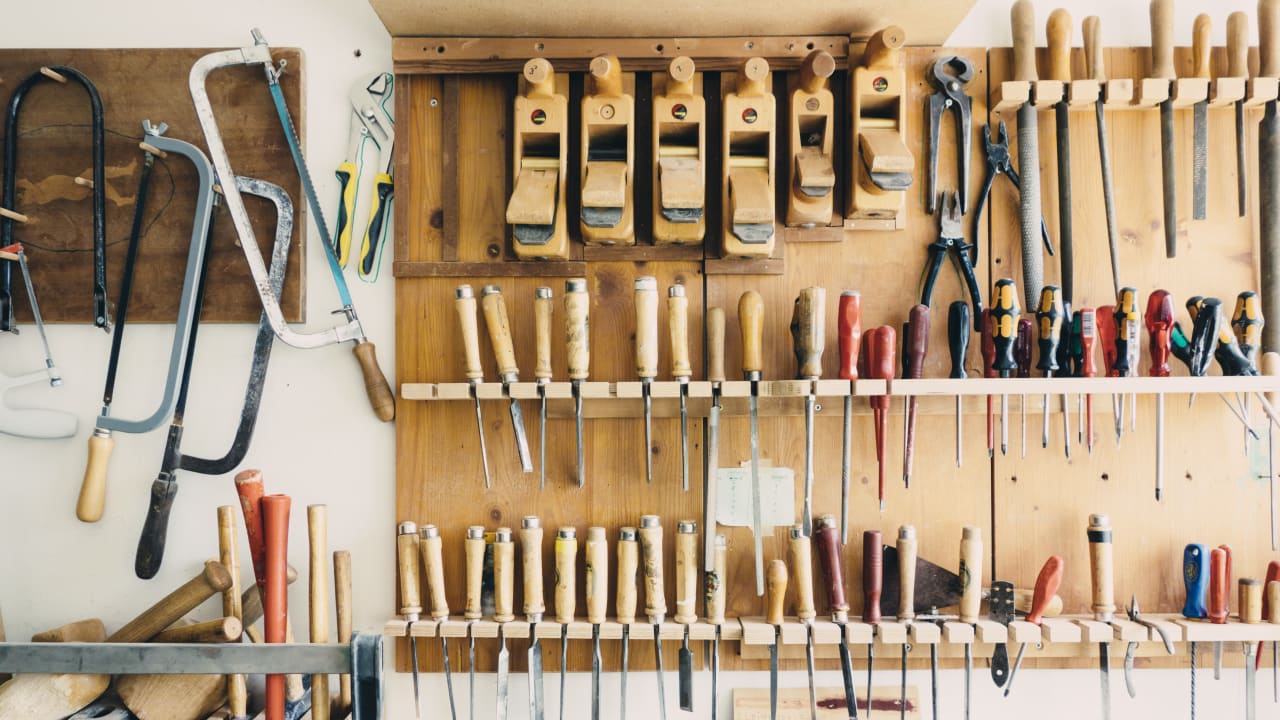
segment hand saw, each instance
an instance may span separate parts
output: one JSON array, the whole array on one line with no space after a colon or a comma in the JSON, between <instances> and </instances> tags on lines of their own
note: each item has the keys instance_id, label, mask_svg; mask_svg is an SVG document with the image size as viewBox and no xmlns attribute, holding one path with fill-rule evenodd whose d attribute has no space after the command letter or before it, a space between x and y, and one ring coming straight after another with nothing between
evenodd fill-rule
<instances>
[{"instance_id":1,"label":"hand saw","mask_svg":"<svg viewBox=\"0 0 1280 720\"><path fill-rule=\"evenodd\" d=\"M368 396L376 415L383 421L394 420L395 408L391 390L377 363L374 344L367 341L333 248L333 244L279 82L286 65L283 61L277 66L261 33L256 29L252 32L254 44L243 48L207 54L195 62L189 76L189 85L198 118L209 149L212 161L219 177L235 177L225 145L221 137L205 84L209 74L220 68L258 65L262 68L311 211L322 241L327 262L342 305L339 311L347 318L345 324L314 332L299 332L286 325L278 300L271 292L269 276L239 190L232 182L224 188L226 201L260 299L277 337L289 344L304 349L351 341L355 344L353 351L360 364Z\"/></svg>"},{"instance_id":2,"label":"hand saw","mask_svg":"<svg viewBox=\"0 0 1280 720\"><path fill-rule=\"evenodd\" d=\"M346 159L335 172L341 189L334 239L339 266L346 268L349 258L351 239L355 229L354 221L366 172L371 166L376 167L369 219L361 241L357 273L363 281L372 282L378 279L381 252L393 189L392 171L394 134L393 104L394 74L380 71L371 78L362 78L352 86L349 96L352 110L349 143Z\"/></svg>"}]
</instances>

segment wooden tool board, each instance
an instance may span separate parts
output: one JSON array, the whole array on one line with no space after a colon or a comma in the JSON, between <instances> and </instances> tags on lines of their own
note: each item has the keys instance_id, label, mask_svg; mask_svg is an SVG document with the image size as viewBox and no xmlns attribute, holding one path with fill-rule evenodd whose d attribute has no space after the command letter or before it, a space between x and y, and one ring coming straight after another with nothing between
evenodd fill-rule
<instances>
[{"instance_id":1,"label":"wooden tool board","mask_svg":"<svg viewBox=\"0 0 1280 720\"><path fill-rule=\"evenodd\" d=\"M531 380L535 339L530 300L537 285L552 286L556 305L552 342L555 380L565 380L562 301L564 278L584 275L591 297L591 380L634 381L632 283L636 275L655 275L661 290L677 280L691 286L689 327L695 380L703 375L701 334L705 307L723 306L727 317L726 369L730 380L741 376L736 302L743 290L757 289L765 299L765 379L788 379L796 370L788 329L793 301L801 287L827 288L825 378L836 377L836 302L842 289L863 293L863 331L884 323L899 329L917 298L928 245L938 236L937 218L924 214L926 69L938 55L961 54L974 62L970 207L976 202L986 167L981 136L991 87L1008 76L1008 49L907 48L907 142L917 161L903 232L844 231L839 242L801 242L781 226L774 259L741 264L718 259L718 249L652 248L642 234L636 248L586 249L575 241L569 263L511 263L503 214L509 191L509 114L519 65L491 47L503 74L474 74L484 62L432 63L433 39L397 39L398 117L407 118L409 141L397 147L397 176L402 202L396 204L397 384L465 380L452 291L460 283L499 285L507 299L522 379ZM1065 557L1064 614L1087 614L1090 588L1085 532L1089 512L1110 512L1116 536L1116 599L1121 605L1136 593L1146 613L1175 612L1181 608L1180 551L1186 542L1232 543L1237 577L1262 574L1268 555L1266 500L1265 443L1253 443L1252 470L1242 453L1241 426L1212 394L1199 397L1190 412L1181 394L1166 398L1166 500L1153 502L1154 399L1146 395L1138 405L1138 427L1116 450L1107 395L1094 396L1095 449L1090 457L1075 437L1076 403L1071 397L1073 459L1063 458L1057 398L1051 398L1050 448L1040 449L1040 397L1027 397L1028 449L1022 461L1018 396L1009 397L1009 455L986 460L984 398L963 399L964 466L954 463L954 398L921 398L912 487L902 488L902 398L894 397L886 445L886 511L878 513L873 425L865 398L855 399L850 543L844 555L851 614L861 613L861 530L878 529L890 544L903 523L917 527L920 557L954 569L963 525L979 526L985 536L983 586L998 578L1029 588L1050 553ZM680 492L679 422L654 417L654 485L645 486L639 401L626 410L630 417L590 419L586 427L586 488L576 488L573 421L552 418L547 432L547 490L538 492L538 476L520 474L505 403L484 402L484 423L494 488L484 490L471 401L400 401L397 423L397 519L437 524L444 538L449 607L463 607L463 538L468 525L519 527L522 515L538 514L550 538L558 525L604 525L610 538L610 616L617 528L658 513L670 537L679 519L701 519L702 419L690 418L690 492ZM1247 219L1236 219L1231 111L1210 110L1210 219L1190 223L1190 110L1178 112L1178 126L1187 139L1179 154L1185 225L1178 259L1165 261L1160 223L1158 112L1138 110L1107 113L1126 282L1140 289L1140 311L1157 283L1174 294L1178 320L1190 327L1182 304L1190 293L1220 297L1229 309L1238 291L1256 288L1255 202ZM1113 303L1091 106L1072 117L1077 308ZM995 278L1021 278L1016 194L1005 177L997 179L981 223L966 215L966 236L979 242L978 278L987 302ZM836 402L818 411L815 442L814 512L839 514L842 407ZM719 527L728 538L727 617L761 615L763 602L755 596L751 530ZM805 422L796 414L760 420L761 458L795 469L796 512L801 506ZM964 294L948 259L934 291L926 378L947 377L946 309ZM1050 234L1058 242L1053 112L1040 112L1042 199ZM748 422L738 415L722 419L719 464L729 468L748 458ZM938 188L954 187L956 153L951 118L943 116ZM1108 50L1108 74L1137 77L1145 72L1141 50ZM765 558L786 557L785 526L764 538ZM537 402L525 400L522 407L537 467ZM799 61L767 53L775 74L775 91ZM660 380L670 379L664 302L660 323ZM570 645L570 670L588 669L590 646L581 642ZM721 651L725 669L762 669L765 663ZM842 68L831 80L838 106L847 108L847 74ZM976 333L965 365L971 377L983 375ZM672 607L674 548L668 536L666 593ZM734 57L713 53L698 69L733 67ZM632 647L631 669L652 668L649 652ZM641 59L636 87L649 87L645 73L666 63ZM440 670L437 645L420 656L423 669ZM494 380L491 349L480 333L486 380ZM512 640L513 669L523 670L524 640ZM574 57L554 64L580 78L585 65ZM618 645L604 644L604 667L618 668ZM406 641L398 641L397 670L409 670ZM848 129L835 138L838 159L848 155ZM1097 661L1058 657L1042 661L1055 667ZM1057 260L1046 255L1046 284L1057 278ZM481 653L476 669L492 671L493 653ZM1016 162L1016 118L1006 119ZM552 574L549 546L543 550L547 588ZM666 643L666 665L674 667L676 643ZM716 238L717 213L710 211L707 237ZM556 653L544 653L544 668L558 668ZM819 617L827 613L824 592L817 588ZM454 667L461 667L461 643L453 642ZM913 652L912 666L927 665L926 656ZM1186 664L1184 655L1151 664ZM783 660L783 668L801 669L804 661ZM1249 115L1253 143L1259 113ZM719 87L708 72L703 87ZM648 647L647 632L632 638Z\"/></svg>"},{"instance_id":2,"label":"wooden tool board","mask_svg":"<svg viewBox=\"0 0 1280 720\"><path fill-rule=\"evenodd\" d=\"M31 88L20 107L16 210L32 218L28 225L15 224L13 239L24 243L44 322L89 323L92 319L92 191L73 182L76 177L92 178L89 98L79 85L43 80ZM6 106L13 87L45 65L66 65L82 71L98 88L104 108L107 242L107 287L114 319L143 162L141 121L169 124L168 136L206 148L188 87L191 64L212 50L194 49L0 50L0 94ZM261 70L253 66L221 69L210 76L207 88L232 165L238 174L274 182L287 190L295 206L294 236L280 304L288 321L304 321L305 200ZM195 204L196 178L192 165L181 157L156 159L146 210L145 232L140 242L128 315L129 322L174 322L185 271ZM228 212L220 209L214 212L214 233L202 319L211 322L258 322L262 309ZM289 64L280 82L299 134L305 132L302 53L299 49L279 48L273 54ZM245 201L267 263L277 221L271 203L250 199ZM25 287L15 267L12 288L20 324L31 322ZM0 141L0 163L7 162Z\"/></svg>"}]
</instances>

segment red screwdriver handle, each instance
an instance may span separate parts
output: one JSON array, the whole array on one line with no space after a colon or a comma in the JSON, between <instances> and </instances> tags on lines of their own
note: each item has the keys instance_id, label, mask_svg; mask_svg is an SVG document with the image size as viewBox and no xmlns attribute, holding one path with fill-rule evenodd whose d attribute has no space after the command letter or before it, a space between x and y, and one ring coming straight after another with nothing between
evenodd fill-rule
<instances>
[{"instance_id":1,"label":"red screwdriver handle","mask_svg":"<svg viewBox=\"0 0 1280 720\"><path fill-rule=\"evenodd\" d=\"M1060 586L1064 569L1064 560L1059 556L1052 556L1046 561L1039 574L1034 588L1031 609L1026 618L1027 622L1039 625L1044 614L1053 598L1057 593Z\"/></svg>"},{"instance_id":2,"label":"red screwdriver handle","mask_svg":"<svg viewBox=\"0 0 1280 720\"><path fill-rule=\"evenodd\" d=\"M1149 351L1151 358L1150 377L1166 377L1170 376L1169 359L1171 348L1171 338L1174 316L1172 296L1166 291L1159 288L1150 294L1144 319L1149 336Z\"/></svg>"},{"instance_id":3,"label":"red screwdriver handle","mask_svg":"<svg viewBox=\"0 0 1280 720\"><path fill-rule=\"evenodd\" d=\"M895 329L891 326L881 326L873 331L874 335L868 338L871 345L868 358L867 373L869 377L888 381L893 379L896 375L896 343L897 335ZM874 407L887 410L890 406L889 395L872 396L871 402Z\"/></svg>"},{"instance_id":4,"label":"red screwdriver handle","mask_svg":"<svg viewBox=\"0 0 1280 720\"><path fill-rule=\"evenodd\" d=\"M907 327L908 335L904 339L906 345L904 349L906 359L904 377L914 379L922 378L924 366L924 360L927 353L930 328L930 315L929 308L924 305L917 305L911 308Z\"/></svg>"},{"instance_id":5,"label":"red screwdriver handle","mask_svg":"<svg viewBox=\"0 0 1280 720\"><path fill-rule=\"evenodd\" d=\"M1114 318L1115 310L1114 306L1101 306L1096 309L1096 318L1101 318L1100 322L1096 322L1097 342L1101 345L1106 376L1113 377L1119 376L1115 370L1117 357L1116 342L1116 326Z\"/></svg>"},{"instance_id":6,"label":"red screwdriver handle","mask_svg":"<svg viewBox=\"0 0 1280 720\"><path fill-rule=\"evenodd\" d=\"M1272 615L1273 610L1270 603L1270 594L1266 591L1271 581L1280 581L1280 561L1272 560L1268 565L1263 586L1264 590L1263 594L1262 609L1263 619L1268 622L1273 622ZM1259 668L1263 652L1263 642L1260 641L1255 659L1255 669ZM1275 611L1280 611L1280 608L1275 608Z\"/></svg>"},{"instance_id":7,"label":"red screwdriver handle","mask_svg":"<svg viewBox=\"0 0 1280 720\"><path fill-rule=\"evenodd\" d=\"M869 624L878 624L881 619L880 599L882 591L883 575L883 555L882 536L880 531L870 530L864 531L863 542L863 584L864 598L863 621Z\"/></svg>"},{"instance_id":8,"label":"red screwdriver handle","mask_svg":"<svg viewBox=\"0 0 1280 720\"><path fill-rule=\"evenodd\" d=\"M1019 318L1017 333L1014 343L1014 356L1017 367L1017 378L1030 378L1030 371L1033 354L1033 344L1032 339L1034 322L1029 318Z\"/></svg>"},{"instance_id":9,"label":"red screwdriver handle","mask_svg":"<svg viewBox=\"0 0 1280 720\"><path fill-rule=\"evenodd\" d=\"M838 348L840 365L838 378L846 380L856 380L859 375L859 352L862 334L861 327L861 295L855 291L844 291L840 297L838 307Z\"/></svg>"},{"instance_id":10,"label":"red screwdriver handle","mask_svg":"<svg viewBox=\"0 0 1280 720\"><path fill-rule=\"evenodd\" d=\"M1094 377L1096 373L1096 365L1094 355L1094 349L1097 337L1096 311L1091 308L1084 308L1079 311L1081 322L1080 336L1081 348L1081 377Z\"/></svg>"},{"instance_id":11,"label":"red screwdriver handle","mask_svg":"<svg viewBox=\"0 0 1280 720\"><path fill-rule=\"evenodd\" d=\"M1220 548L1216 548L1211 551L1210 564L1210 575L1208 591L1208 616L1213 624L1222 624L1226 623L1229 613L1227 602L1229 577L1228 568L1229 561L1227 552Z\"/></svg>"}]
</instances>

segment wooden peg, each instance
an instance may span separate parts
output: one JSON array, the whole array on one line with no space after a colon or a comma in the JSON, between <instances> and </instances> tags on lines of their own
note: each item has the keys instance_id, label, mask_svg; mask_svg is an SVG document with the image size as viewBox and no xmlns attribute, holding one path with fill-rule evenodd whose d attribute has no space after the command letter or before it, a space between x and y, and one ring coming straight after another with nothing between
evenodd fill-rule
<instances>
[{"instance_id":1,"label":"wooden peg","mask_svg":"<svg viewBox=\"0 0 1280 720\"><path fill-rule=\"evenodd\" d=\"M525 64L521 77L521 86L513 104L512 142L513 186L506 210L506 222L512 226L513 246L518 259L554 258L563 259L568 257L565 187L567 164L568 109L566 95L557 92L558 79L550 62L536 57Z\"/></svg>"},{"instance_id":2,"label":"wooden peg","mask_svg":"<svg viewBox=\"0 0 1280 720\"><path fill-rule=\"evenodd\" d=\"M30 222L29 216L6 208L0 207L0 216L21 223L25 224Z\"/></svg>"},{"instance_id":3,"label":"wooden peg","mask_svg":"<svg viewBox=\"0 0 1280 720\"><path fill-rule=\"evenodd\" d=\"M90 179L77 176L74 178L73 182L77 185L91 189L93 189L94 185L93 181Z\"/></svg>"},{"instance_id":4,"label":"wooden peg","mask_svg":"<svg viewBox=\"0 0 1280 720\"><path fill-rule=\"evenodd\" d=\"M40 69L40 73L46 77L62 84L67 84L68 80L66 76L46 66L42 66Z\"/></svg>"}]
</instances>

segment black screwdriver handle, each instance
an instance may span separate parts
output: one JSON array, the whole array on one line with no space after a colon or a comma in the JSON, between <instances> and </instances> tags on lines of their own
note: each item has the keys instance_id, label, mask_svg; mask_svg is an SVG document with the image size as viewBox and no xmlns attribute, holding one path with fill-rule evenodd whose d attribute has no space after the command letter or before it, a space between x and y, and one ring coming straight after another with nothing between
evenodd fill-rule
<instances>
[{"instance_id":1,"label":"black screwdriver handle","mask_svg":"<svg viewBox=\"0 0 1280 720\"><path fill-rule=\"evenodd\" d=\"M1004 377L1009 377L1009 373L1017 368L1014 353L1014 343L1021 311L1018 302L1016 285L1012 279L1004 278L996 282L992 297L989 315L990 331L996 349L993 367Z\"/></svg>"},{"instance_id":2,"label":"black screwdriver handle","mask_svg":"<svg viewBox=\"0 0 1280 720\"><path fill-rule=\"evenodd\" d=\"M1039 361L1036 367L1048 377L1059 369L1058 352L1064 315L1061 293L1057 286L1049 285L1042 288L1039 305L1035 315L1038 334Z\"/></svg>"},{"instance_id":3,"label":"black screwdriver handle","mask_svg":"<svg viewBox=\"0 0 1280 720\"><path fill-rule=\"evenodd\" d=\"M951 363L950 377L954 379L965 379L967 375L964 365L968 350L972 321L970 305L962 301L955 301L950 304L948 315L948 341Z\"/></svg>"}]
</instances>

